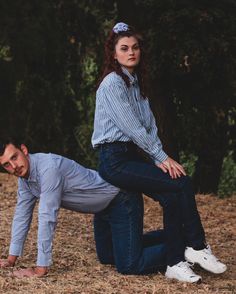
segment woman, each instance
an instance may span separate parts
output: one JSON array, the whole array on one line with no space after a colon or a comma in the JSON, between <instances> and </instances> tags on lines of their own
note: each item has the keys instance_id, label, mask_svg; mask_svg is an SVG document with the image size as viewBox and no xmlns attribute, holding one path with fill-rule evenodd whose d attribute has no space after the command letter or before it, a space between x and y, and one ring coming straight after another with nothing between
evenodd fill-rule
<instances>
[{"instance_id":1,"label":"woman","mask_svg":"<svg viewBox=\"0 0 236 294\"><path fill-rule=\"evenodd\" d=\"M145 96L145 63L143 53L143 42L141 36L131 27L124 23L117 23L112 30L105 45L105 67L96 96L96 105L94 127L92 142L94 148L99 148L100 156L99 174L107 181L121 188L144 193L160 203L163 208L164 228L166 238L167 256L167 264L166 277L188 282L198 282L202 278L193 272L188 262L198 263L207 270L214 273L221 273L226 270L226 266L218 260L211 252L210 247L206 244L204 232L195 202L195 198L190 179L186 174L183 167L164 152L159 138L157 134L157 128L155 120L149 105L149 101ZM141 149L149 155L150 162L146 161L140 154L139 149Z\"/></svg>"}]
</instances>

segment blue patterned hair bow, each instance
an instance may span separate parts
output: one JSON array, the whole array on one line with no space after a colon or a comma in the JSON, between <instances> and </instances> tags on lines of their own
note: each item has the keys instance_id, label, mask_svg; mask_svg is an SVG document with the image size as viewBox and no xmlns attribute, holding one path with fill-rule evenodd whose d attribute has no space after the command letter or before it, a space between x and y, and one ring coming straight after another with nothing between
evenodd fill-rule
<instances>
[{"instance_id":1,"label":"blue patterned hair bow","mask_svg":"<svg viewBox=\"0 0 236 294\"><path fill-rule=\"evenodd\" d=\"M129 26L126 24L122 22L120 22L116 24L113 28L113 32L117 34L120 32L127 31L129 30Z\"/></svg>"}]
</instances>

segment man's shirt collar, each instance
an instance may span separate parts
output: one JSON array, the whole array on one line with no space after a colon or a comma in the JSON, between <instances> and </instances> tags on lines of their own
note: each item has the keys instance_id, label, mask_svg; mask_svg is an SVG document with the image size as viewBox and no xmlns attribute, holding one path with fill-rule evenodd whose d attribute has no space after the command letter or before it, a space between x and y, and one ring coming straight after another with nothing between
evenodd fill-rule
<instances>
[{"instance_id":1,"label":"man's shirt collar","mask_svg":"<svg viewBox=\"0 0 236 294\"><path fill-rule=\"evenodd\" d=\"M30 171L29 176L27 180L29 182L36 182L37 180L36 168L36 164L33 156L31 155L33 154L29 154L29 161Z\"/></svg>"}]
</instances>

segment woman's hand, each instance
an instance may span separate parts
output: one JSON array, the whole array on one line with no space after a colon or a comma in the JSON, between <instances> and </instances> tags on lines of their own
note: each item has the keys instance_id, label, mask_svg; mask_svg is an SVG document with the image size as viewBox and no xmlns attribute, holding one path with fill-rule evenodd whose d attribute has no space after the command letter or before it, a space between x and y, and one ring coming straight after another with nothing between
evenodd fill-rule
<instances>
[{"instance_id":1,"label":"woman's hand","mask_svg":"<svg viewBox=\"0 0 236 294\"><path fill-rule=\"evenodd\" d=\"M166 173L168 172L170 174L171 178L175 179L179 177L181 177L181 175L186 175L186 173L182 165L181 165L177 162L171 158L169 156L167 159L160 164L157 165L162 171Z\"/></svg>"}]
</instances>

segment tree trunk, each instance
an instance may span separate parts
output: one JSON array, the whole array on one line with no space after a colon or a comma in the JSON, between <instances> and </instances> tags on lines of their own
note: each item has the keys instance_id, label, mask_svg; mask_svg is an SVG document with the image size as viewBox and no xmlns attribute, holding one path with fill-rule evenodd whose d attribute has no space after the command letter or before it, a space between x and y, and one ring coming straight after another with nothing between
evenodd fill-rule
<instances>
[{"instance_id":1,"label":"tree trunk","mask_svg":"<svg viewBox=\"0 0 236 294\"><path fill-rule=\"evenodd\" d=\"M204 114L208 116L208 134L203 135L201 146L197 153L198 159L196 163L194 177L193 175L194 184L196 192L201 193L212 193L216 194L217 192L221 174L223 160L226 155L228 148L227 127L227 115L221 112L221 116L216 110L210 110Z\"/></svg>"},{"instance_id":2,"label":"tree trunk","mask_svg":"<svg viewBox=\"0 0 236 294\"><path fill-rule=\"evenodd\" d=\"M152 85L151 90L151 106L157 123L158 129L158 134L162 142L164 151L171 157L178 161L179 161L179 156L178 141L175 132L177 121L176 109L174 103L173 104L171 93L167 90L171 87L164 87L162 82L161 87L159 81L155 81L150 84Z\"/></svg>"}]
</instances>

